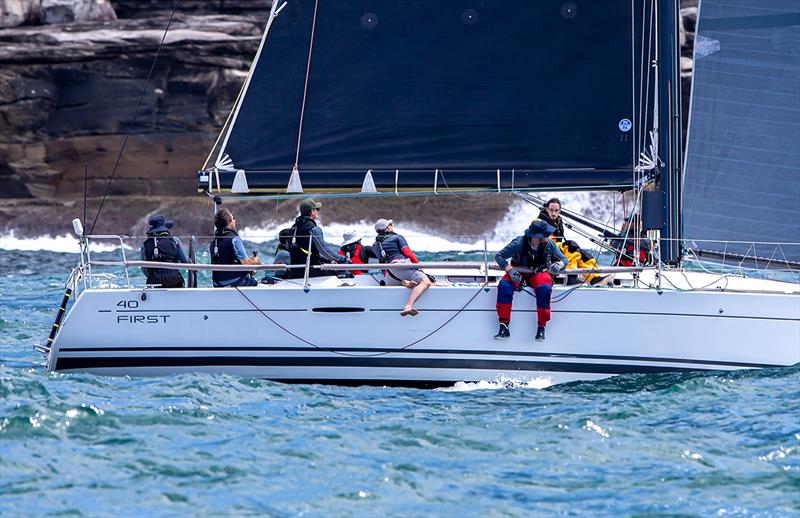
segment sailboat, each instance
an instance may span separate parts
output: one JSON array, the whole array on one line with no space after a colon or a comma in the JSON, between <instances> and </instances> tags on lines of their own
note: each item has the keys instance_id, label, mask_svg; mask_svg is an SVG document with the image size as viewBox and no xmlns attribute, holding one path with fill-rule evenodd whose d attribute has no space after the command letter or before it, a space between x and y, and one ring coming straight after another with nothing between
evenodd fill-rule
<instances>
[{"instance_id":1,"label":"sailboat","mask_svg":"<svg viewBox=\"0 0 800 518\"><path fill-rule=\"evenodd\" d=\"M520 292L515 298L511 339L496 342L496 285L502 273L485 249L483 261L421 264L439 280L419 301L419 316L405 319L398 314L409 292L405 288L381 286L372 275L315 277L311 269L351 269L348 265L294 265L305 274L292 282L233 289L198 287L170 289L134 284L128 274L130 268L174 265L128 260L112 262L92 258L90 243L120 236L90 236L76 223L82 250L48 341L42 347L50 371L145 376L195 371L227 373L290 382L438 386L461 381L546 378L554 383L598 379L618 374L779 367L800 363L800 288L797 283L742 276L743 264L752 258L764 265L794 267L800 259L797 182L800 161L796 145L770 155L775 146L800 134L798 90L786 87L798 77L796 38L797 8L790 2L770 2L776 14L752 13L747 1L703 0L698 31L696 73L686 168L682 162L677 0L609 0L604 2L439 0L381 1L275 0L248 77L207 163L197 172L198 191L218 203L297 196L399 196L485 192L512 193L533 201L537 191L568 190L632 191L641 223L656 244L657 264L583 271L615 273L616 285L555 285L553 315L546 342L534 342L536 300ZM771 115L775 131L761 135L752 131L777 87L782 106ZM687 267L689 255L735 263L739 269L723 272ZM746 58L757 71L741 66L740 39L753 36L767 48L748 49ZM114 266L125 268L120 287L103 284L99 271ZM740 206L736 196L749 191L749 178L758 178L760 191ZM739 98L718 95L721 83L736 91ZM270 270L273 266L229 266L212 268ZM755 94L745 88L757 73L759 81ZM774 245L746 245L763 237ZM211 265L196 263L191 270L212 269Z\"/></svg>"}]
</instances>

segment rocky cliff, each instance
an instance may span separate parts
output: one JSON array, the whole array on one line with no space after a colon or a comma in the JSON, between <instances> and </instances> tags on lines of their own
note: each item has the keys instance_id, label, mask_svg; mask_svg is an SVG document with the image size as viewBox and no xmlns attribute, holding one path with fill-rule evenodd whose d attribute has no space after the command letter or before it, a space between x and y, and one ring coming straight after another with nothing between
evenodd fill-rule
<instances>
[{"instance_id":1,"label":"rocky cliff","mask_svg":"<svg viewBox=\"0 0 800 518\"><path fill-rule=\"evenodd\" d=\"M97 19L81 18L77 12L65 17L76 21L46 25L25 25L0 31L0 196L43 198L82 193L84 164L88 164L89 190L97 195L113 168L126 130L131 132L111 191L116 194L186 194L194 191L194 172L200 167L235 98L260 39L268 6L266 0L230 2L231 7L219 10L235 14L205 14L215 5L225 7L226 2L181 2L144 95L133 128L126 127L137 108L146 79L170 14L158 10L169 2L124 1L105 4L110 11L96 8ZM48 10L34 9L13 18L45 23L53 19Z\"/></svg>"}]
</instances>

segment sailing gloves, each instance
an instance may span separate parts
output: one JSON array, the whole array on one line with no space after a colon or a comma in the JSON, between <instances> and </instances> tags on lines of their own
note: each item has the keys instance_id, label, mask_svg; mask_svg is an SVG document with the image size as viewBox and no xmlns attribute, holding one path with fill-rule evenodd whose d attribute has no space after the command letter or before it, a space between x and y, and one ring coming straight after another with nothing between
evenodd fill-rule
<instances>
[{"instance_id":1,"label":"sailing gloves","mask_svg":"<svg viewBox=\"0 0 800 518\"><path fill-rule=\"evenodd\" d=\"M519 271L514 268L511 268L508 272L510 279L516 284L520 284L522 281L522 275Z\"/></svg>"},{"instance_id":2,"label":"sailing gloves","mask_svg":"<svg viewBox=\"0 0 800 518\"><path fill-rule=\"evenodd\" d=\"M555 262L551 264L549 268L549 272L552 274L556 274L563 269L563 263L559 262Z\"/></svg>"}]
</instances>

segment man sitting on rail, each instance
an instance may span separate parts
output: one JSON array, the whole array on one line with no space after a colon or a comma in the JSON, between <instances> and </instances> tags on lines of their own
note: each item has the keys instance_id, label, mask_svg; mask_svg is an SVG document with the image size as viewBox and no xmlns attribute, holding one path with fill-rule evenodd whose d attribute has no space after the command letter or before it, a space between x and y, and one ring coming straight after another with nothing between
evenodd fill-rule
<instances>
[{"instance_id":1,"label":"man sitting on rail","mask_svg":"<svg viewBox=\"0 0 800 518\"><path fill-rule=\"evenodd\" d=\"M236 219L228 208L222 208L216 214L214 219L215 235L209 246L212 264L239 264L248 265L261 263L255 253L253 257L249 257L243 243L236 230ZM212 271L213 287L255 286L258 284L251 272L243 271Z\"/></svg>"},{"instance_id":2,"label":"man sitting on rail","mask_svg":"<svg viewBox=\"0 0 800 518\"><path fill-rule=\"evenodd\" d=\"M149 228L146 239L141 246L141 256L144 261L150 261L174 263L190 263L179 239L171 235L170 229L174 225L174 221L167 220L164 216L156 215L149 219ZM185 284L181 273L177 270L161 268L143 268L147 285L156 285L166 288L182 288Z\"/></svg>"},{"instance_id":3,"label":"man sitting on rail","mask_svg":"<svg viewBox=\"0 0 800 518\"><path fill-rule=\"evenodd\" d=\"M375 224L374 228L378 234L372 247L374 255L379 259L380 263L419 263L418 259L410 248L405 238L393 231L393 220L379 219ZM407 302L400 314L402 316L416 316L419 312L412 306L426 290L433 284L428 275L418 268L408 268L406 269L386 269L387 283L394 282L412 290Z\"/></svg>"},{"instance_id":4,"label":"man sitting on rail","mask_svg":"<svg viewBox=\"0 0 800 518\"><path fill-rule=\"evenodd\" d=\"M509 326L514 292L522 288L523 282L533 288L536 296L537 312L537 330L535 338L538 341L545 341L545 327L550 318L550 304L553 280L550 273L556 273L568 265L568 260L553 241L548 238L555 230L553 226L542 220L534 220L523 236L517 237L494 256L497 264L507 272L498 284L496 306L499 323L499 332L493 337L498 340L510 338ZM517 268L524 268L532 271L524 273Z\"/></svg>"}]
</instances>

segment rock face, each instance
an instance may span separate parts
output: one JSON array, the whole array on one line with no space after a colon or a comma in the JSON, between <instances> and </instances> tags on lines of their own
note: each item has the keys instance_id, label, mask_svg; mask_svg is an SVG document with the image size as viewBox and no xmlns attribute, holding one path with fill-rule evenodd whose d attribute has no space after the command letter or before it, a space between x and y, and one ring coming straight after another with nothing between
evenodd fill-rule
<instances>
[{"instance_id":1,"label":"rock face","mask_svg":"<svg viewBox=\"0 0 800 518\"><path fill-rule=\"evenodd\" d=\"M181 0L149 83L147 78L174 3L161 0L51 0L0 0L0 197L68 197L82 194L85 164L90 195L101 196L125 143L111 188L111 194L164 195L185 195L195 192L194 174L202 165L236 97L259 42L269 8L269 0ZM691 47L698 0L686 0L683 7L682 41L686 42L683 55L684 103L688 109L688 85L691 74Z\"/></svg>"},{"instance_id":2,"label":"rock face","mask_svg":"<svg viewBox=\"0 0 800 518\"><path fill-rule=\"evenodd\" d=\"M108 0L0 0L0 28L34 24L57 24L77 22L116 20L116 13Z\"/></svg>"},{"instance_id":3,"label":"rock face","mask_svg":"<svg viewBox=\"0 0 800 518\"><path fill-rule=\"evenodd\" d=\"M143 18L119 19L106 1L43 0L24 12L20 3L2 0L3 12L16 13L14 19L34 23L57 23L49 26L25 25L0 31L0 197L61 196L83 192L84 163L88 166L89 193L102 194L128 129L130 133L111 188L113 194L188 194L194 191L194 172L201 166L239 90L258 45L268 7L266 0L236 3L239 15L214 15L176 13L149 83L146 79L169 19L169 12L158 14L146 7L172 5L167 2L121 2L122 13L147 13ZM207 9L217 2L202 2ZM134 125L128 125L136 113Z\"/></svg>"}]
</instances>

